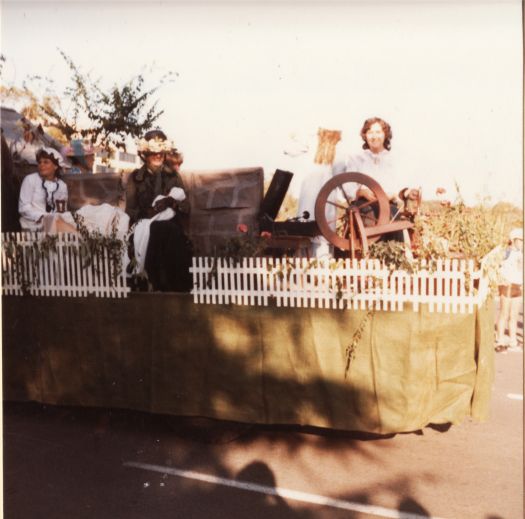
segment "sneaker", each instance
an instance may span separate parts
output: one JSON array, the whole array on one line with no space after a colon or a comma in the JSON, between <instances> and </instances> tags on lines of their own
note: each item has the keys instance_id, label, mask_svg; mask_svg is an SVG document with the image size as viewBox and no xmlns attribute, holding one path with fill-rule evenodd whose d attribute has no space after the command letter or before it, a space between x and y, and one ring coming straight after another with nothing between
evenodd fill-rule
<instances>
[{"instance_id":1,"label":"sneaker","mask_svg":"<svg viewBox=\"0 0 525 519\"><path fill-rule=\"evenodd\" d=\"M498 353L506 353L508 348L506 345L505 345L500 344L495 347L495 351Z\"/></svg>"}]
</instances>

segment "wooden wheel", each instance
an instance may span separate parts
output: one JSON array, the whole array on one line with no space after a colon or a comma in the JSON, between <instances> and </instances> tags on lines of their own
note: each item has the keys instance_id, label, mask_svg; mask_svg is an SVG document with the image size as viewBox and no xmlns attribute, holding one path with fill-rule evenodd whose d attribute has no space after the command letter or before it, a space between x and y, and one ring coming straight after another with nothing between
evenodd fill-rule
<instances>
[{"instance_id":1,"label":"wooden wheel","mask_svg":"<svg viewBox=\"0 0 525 519\"><path fill-rule=\"evenodd\" d=\"M321 233L332 245L343 250L350 250L353 257L356 251L361 251L362 255L366 255L368 251L368 245L378 240L381 236L381 232L375 232L375 229L379 230L390 223L390 207L388 197L378 183L367 175L360 173L346 172L335 176L322 187L316 200L315 209L315 218ZM358 201L353 199L353 194L360 185L367 186L373 193L378 202ZM376 214L372 209L372 203L377 203Z\"/></svg>"}]
</instances>

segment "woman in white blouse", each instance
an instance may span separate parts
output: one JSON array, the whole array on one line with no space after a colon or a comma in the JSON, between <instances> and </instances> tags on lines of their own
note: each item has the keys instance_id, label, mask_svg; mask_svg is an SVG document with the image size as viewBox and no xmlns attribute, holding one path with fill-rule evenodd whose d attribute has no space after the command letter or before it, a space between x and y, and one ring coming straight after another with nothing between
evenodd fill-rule
<instances>
[{"instance_id":1,"label":"woman in white blouse","mask_svg":"<svg viewBox=\"0 0 525 519\"><path fill-rule=\"evenodd\" d=\"M38 172L27 175L22 182L19 199L19 206L20 222L23 229L35 231L42 229L44 216L48 213L63 212L66 208L68 196L67 186L64 181L60 179L63 161L62 157L58 151L52 148L44 147L37 151L36 156L38 167Z\"/></svg>"},{"instance_id":2,"label":"woman in white blouse","mask_svg":"<svg viewBox=\"0 0 525 519\"><path fill-rule=\"evenodd\" d=\"M346 171L366 174L378 182L390 200L390 215L392 219L397 218L401 190L403 196L412 199L417 198L418 194L416 190L409 189L400 184L400 180L396 173L390 149L391 149L392 130L389 124L379 117L372 117L365 121L360 133L363 140L363 151L350 157L346 163ZM371 190L363 185L354 185L354 190L350 189L351 196L355 197L357 204L361 205L365 202L376 202L361 210L363 217L367 212L374 213L374 221L378 216L378 207L375 196ZM400 241L404 240L402 231L385 234L383 239ZM365 226L368 221L365 216Z\"/></svg>"},{"instance_id":3,"label":"woman in white blouse","mask_svg":"<svg viewBox=\"0 0 525 519\"><path fill-rule=\"evenodd\" d=\"M360 134L364 142L362 146L363 151L350 157L346 164L346 171L363 173L368 175L378 182L391 200L395 200L400 187L399 180L395 175L391 153L391 147L392 131L390 125L382 119L378 117L373 117L365 120ZM356 197L371 200L375 199L372 192L364 186L360 186L357 190Z\"/></svg>"}]
</instances>

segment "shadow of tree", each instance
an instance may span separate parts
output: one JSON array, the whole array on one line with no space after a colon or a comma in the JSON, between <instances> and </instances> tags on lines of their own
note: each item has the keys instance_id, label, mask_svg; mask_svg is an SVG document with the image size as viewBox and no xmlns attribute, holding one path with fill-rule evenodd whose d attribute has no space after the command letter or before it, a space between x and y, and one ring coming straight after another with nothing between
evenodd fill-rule
<instances>
[{"instance_id":1,"label":"shadow of tree","mask_svg":"<svg viewBox=\"0 0 525 519\"><path fill-rule=\"evenodd\" d=\"M345 349L362 314L316 309L316 317L301 309L254 309L249 307L215 306L212 313L206 305L194 305L187 294L138 294L117 303L109 299L85 298L78 299L29 297L12 299L4 307L4 389L7 400L32 400L53 404L121 408L165 414L195 416L250 423L304 426L314 433L316 427L379 434L415 430L404 420L412 400L398 393L396 402L393 397L394 391L387 391L379 398L367 362L372 362L372 357L361 356L348 379L344 377ZM387 425L381 413L386 410L392 417ZM422 408L419 400L414 410ZM411 422L422 424L419 418ZM403 380L395 380L399 387Z\"/></svg>"},{"instance_id":2,"label":"shadow of tree","mask_svg":"<svg viewBox=\"0 0 525 519\"><path fill-rule=\"evenodd\" d=\"M375 456L363 446L367 441L386 440L395 436L368 432L379 429L378 416L362 413L377 398L371 392L344 379L344 349L349 337L334 335L330 362L341 362L338 377L326 365L331 377L318 376L323 361L309 342L319 330L307 318L268 330L261 330L262 321L249 317L250 308L224 307L212 324L205 309L196 305L188 312L184 307L192 304L188 296L171 294L139 294L121 302L92 298L10 298L9 305L3 305L4 394L7 399L77 407L45 408L45 415L74 431L83 431L77 440L73 433L62 439L59 465L68 465L63 475L53 461L56 450L39 452L35 446L16 451L17 459L6 456L6 509L18 512L38 505L52 517L140 518L149 505L157 507L155 517L168 517L176 508L178 517L359 517L349 510L321 509L273 496L203 485L174 483L169 496L137 489L137 476L121 470L122 460L136 460L163 465L198 466L197 459L215 476L275 487L277 479L271 467L261 460L255 460L236 473L227 468L214 446L234 442L248 448L263 436L266 442L280 443L292 453L303 446L307 435L316 435L318 449L329 451L345 446L365 458ZM25 503L22 496L14 493L23 473L37 465L47 480L55 480L53 493L46 488L38 489L32 503ZM398 479L377 485L398 497L399 510L429 516L427 510L414 499L410 480ZM374 489L365 488L339 499L366 504L372 502ZM161 443L173 441L173 435L189 444L183 452L164 451ZM128 504L116 511L115 497L129 494L131 485L134 493ZM269 347L264 334L271 334L272 344L287 344L267 357ZM90 469L86 473L73 462L81 457ZM61 515L53 515L53 498L59 500ZM73 502L86 507L85 514L72 511ZM7 415L4 423L16 422L16 415ZM84 482L72 489L68 479ZM388 448L388 442L378 442L378 448ZM288 319L284 309L278 319ZM231 325L239 322L232 336ZM283 435L296 440L283 442ZM145 434L147 439L139 439L138 432ZM31 422L29 430L40 427ZM320 326L329 328L329 319ZM163 499L153 505L155 496ZM100 477L107 483L101 488ZM91 497L95 488L97 499Z\"/></svg>"},{"instance_id":3,"label":"shadow of tree","mask_svg":"<svg viewBox=\"0 0 525 519\"><path fill-rule=\"evenodd\" d=\"M350 509L338 508L332 504L321 505L300 496L295 499L279 488L279 482L274 469L264 460L254 459L235 471L227 467L216 444L202 443L192 436L193 425L188 417L176 437L162 415L119 410L49 406L32 403L9 403L5 405L5 488L4 501L6 517L39 517L45 514L56 519L73 517L107 519L150 517L167 518L291 518L359 518L363 513L352 509L352 505L373 505L376 494L386 490L398 499L400 511L428 517L427 510L412 497L412 481L408 478L392 478L354 492L331 497L349 505ZM135 460L170 467L184 467L230 481L231 485L204 483L167 474L144 471L139 468L123 468L122 461ZM235 428L239 424L216 422L221 429ZM289 429L285 436L293 436L298 443L302 434ZM350 442L352 450L359 451L361 442ZM339 446L328 443L322 448L334 450ZM197 420L198 429L204 425ZM265 428L270 435L272 428Z\"/></svg>"}]
</instances>

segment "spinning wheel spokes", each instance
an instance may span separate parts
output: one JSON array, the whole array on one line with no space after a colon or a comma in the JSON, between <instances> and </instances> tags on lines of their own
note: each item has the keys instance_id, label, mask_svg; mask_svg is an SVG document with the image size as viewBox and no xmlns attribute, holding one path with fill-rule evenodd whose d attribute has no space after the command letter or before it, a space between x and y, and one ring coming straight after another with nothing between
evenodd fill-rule
<instances>
[{"instance_id":1,"label":"spinning wheel spokes","mask_svg":"<svg viewBox=\"0 0 525 519\"><path fill-rule=\"evenodd\" d=\"M367 228L388 224L390 211L388 198L378 183L370 177L364 174L347 172L337 175L328 181L322 188L317 198L315 208L315 217L322 234L330 243L342 250L352 250L352 256L357 249L366 254L369 244L379 239L381 235L368 236ZM345 189L345 184L364 185L373 192L376 200L356 203L349 196L349 188ZM340 200L342 192L344 200Z\"/></svg>"},{"instance_id":2,"label":"spinning wheel spokes","mask_svg":"<svg viewBox=\"0 0 525 519\"><path fill-rule=\"evenodd\" d=\"M341 184L337 186L343 194L344 197L348 205L352 204L351 203L351 197L349 197L344 189L343 184Z\"/></svg>"},{"instance_id":3,"label":"spinning wheel spokes","mask_svg":"<svg viewBox=\"0 0 525 519\"><path fill-rule=\"evenodd\" d=\"M340 209L345 210L347 209L347 206L342 205L332 201L328 200L325 202L328 204L330 204Z\"/></svg>"}]
</instances>

